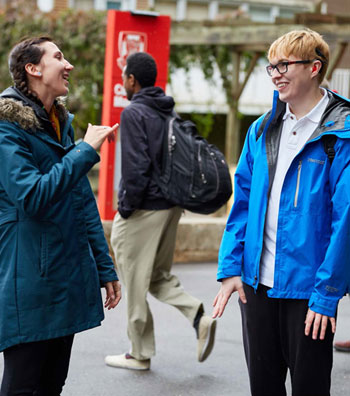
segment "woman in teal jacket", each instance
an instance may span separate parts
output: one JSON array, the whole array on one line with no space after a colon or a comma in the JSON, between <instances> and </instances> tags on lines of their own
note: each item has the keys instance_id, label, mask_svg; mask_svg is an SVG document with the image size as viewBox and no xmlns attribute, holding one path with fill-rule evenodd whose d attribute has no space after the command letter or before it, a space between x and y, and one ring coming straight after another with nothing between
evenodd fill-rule
<instances>
[{"instance_id":1,"label":"woman in teal jacket","mask_svg":"<svg viewBox=\"0 0 350 396\"><path fill-rule=\"evenodd\" d=\"M73 68L56 45L47 37L26 39L15 46L10 54L8 65L15 85L0 94L0 289L0 350L4 352L5 365L0 395L60 395L67 375L73 334L99 325L104 318L100 287L106 287L105 308L114 308L120 300L120 287L108 250L96 205L86 174L100 158L96 152L106 138L113 138L116 127L89 126L83 142L74 145L74 134L71 124L73 117L56 98L68 94L69 74Z\"/></svg>"}]
</instances>

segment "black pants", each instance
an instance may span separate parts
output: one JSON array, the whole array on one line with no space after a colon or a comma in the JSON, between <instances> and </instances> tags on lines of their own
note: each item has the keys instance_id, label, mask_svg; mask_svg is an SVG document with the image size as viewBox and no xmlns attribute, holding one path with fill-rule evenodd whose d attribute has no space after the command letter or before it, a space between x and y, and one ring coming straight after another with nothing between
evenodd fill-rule
<instances>
[{"instance_id":1,"label":"black pants","mask_svg":"<svg viewBox=\"0 0 350 396\"><path fill-rule=\"evenodd\" d=\"M331 373L333 358L333 335L329 322L324 340L313 340L310 334L307 338L304 334L306 316L308 308L308 300L282 299L269 298L266 293L269 288L260 284L256 293L253 288L244 284L244 289L247 299L247 304L240 303L242 318L243 341L250 380L251 392L252 396L286 396L285 382L288 368L290 370L293 396L330 396Z\"/></svg>"},{"instance_id":2,"label":"black pants","mask_svg":"<svg viewBox=\"0 0 350 396\"><path fill-rule=\"evenodd\" d=\"M0 394L0 396L58 396L60 395L67 376L71 351L74 335L37 342L26 343L17 345L4 350L4 371Z\"/></svg>"}]
</instances>

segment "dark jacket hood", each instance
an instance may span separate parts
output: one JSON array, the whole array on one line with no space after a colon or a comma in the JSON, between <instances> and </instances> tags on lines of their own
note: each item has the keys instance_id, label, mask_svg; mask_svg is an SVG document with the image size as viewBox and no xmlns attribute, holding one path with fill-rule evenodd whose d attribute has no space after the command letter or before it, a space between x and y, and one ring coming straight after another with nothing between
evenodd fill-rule
<instances>
[{"instance_id":1,"label":"dark jacket hood","mask_svg":"<svg viewBox=\"0 0 350 396\"><path fill-rule=\"evenodd\" d=\"M51 125L48 114L44 108L24 95L21 91L14 87L9 87L0 94L0 120L3 120L11 122L15 122L20 125L21 128L34 131L39 128L43 128L45 124L49 123ZM59 119L62 123L66 121L68 113L64 106L61 102L57 101L55 103Z\"/></svg>"},{"instance_id":2,"label":"dark jacket hood","mask_svg":"<svg viewBox=\"0 0 350 396\"><path fill-rule=\"evenodd\" d=\"M142 103L151 107L158 111L167 115L172 113L175 105L174 99L171 97L166 95L161 87L149 87L143 88L137 93L133 95L132 99L132 103Z\"/></svg>"}]
</instances>

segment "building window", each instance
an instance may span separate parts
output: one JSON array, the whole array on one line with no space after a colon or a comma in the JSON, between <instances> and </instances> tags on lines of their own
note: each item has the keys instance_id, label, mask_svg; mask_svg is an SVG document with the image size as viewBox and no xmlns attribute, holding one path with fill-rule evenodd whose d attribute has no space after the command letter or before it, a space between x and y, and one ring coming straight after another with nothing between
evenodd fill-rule
<instances>
[{"instance_id":1,"label":"building window","mask_svg":"<svg viewBox=\"0 0 350 396\"><path fill-rule=\"evenodd\" d=\"M265 7L257 5L251 5L249 8L249 14L251 18L252 21L257 22L271 22L271 11L270 7Z\"/></svg>"},{"instance_id":2,"label":"building window","mask_svg":"<svg viewBox=\"0 0 350 396\"><path fill-rule=\"evenodd\" d=\"M120 10L121 8L121 1L107 1L106 6L107 10Z\"/></svg>"}]
</instances>

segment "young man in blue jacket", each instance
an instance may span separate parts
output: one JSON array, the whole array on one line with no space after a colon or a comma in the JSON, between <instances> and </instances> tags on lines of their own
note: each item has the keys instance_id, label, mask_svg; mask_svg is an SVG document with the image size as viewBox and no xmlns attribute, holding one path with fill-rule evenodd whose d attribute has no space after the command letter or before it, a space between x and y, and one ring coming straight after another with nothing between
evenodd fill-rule
<instances>
[{"instance_id":1,"label":"young man in blue jacket","mask_svg":"<svg viewBox=\"0 0 350 396\"><path fill-rule=\"evenodd\" d=\"M332 364L332 345L336 324L336 312L338 303L348 288L350 263L350 137L350 102L320 86L326 72L329 58L329 47L319 34L308 29L288 33L276 40L269 48L267 72L276 88L272 110L255 121L249 129L235 176L235 199L222 240L219 256L218 279L221 283L221 288L214 301L213 317L221 316L232 293L238 291L241 309L244 345L250 380L252 396L286 396L285 381L288 368L291 374L292 396L329 396Z\"/></svg>"},{"instance_id":2,"label":"young man in blue jacket","mask_svg":"<svg viewBox=\"0 0 350 396\"><path fill-rule=\"evenodd\" d=\"M202 302L184 291L177 277L171 274L177 227L182 212L181 208L175 207L165 199L157 183L161 169L163 138L165 131L165 118L173 113L174 101L172 97L166 95L162 89L155 86L157 71L155 60L148 53L136 53L129 56L123 75L124 86L128 98L132 103L122 111L121 124L122 176L119 188L118 201L118 212L113 222L111 242L116 257L117 271L126 289L128 321L128 335L131 345L129 352L124 354L107 356L105 361L108 366L138 370L146 370L150 368L151 359L155 354L155 342L152 313L147 302L147 292L151 293L157 299L175 307L186 317L196 330L197 336L197 360L203 362L209 355L213 347L216 321L204 314Z\"/></svg>"}]
</instances>

